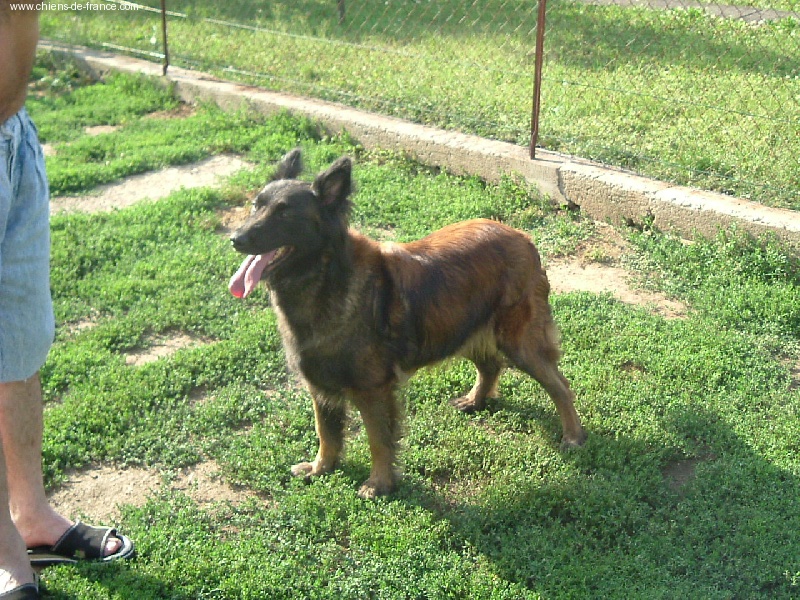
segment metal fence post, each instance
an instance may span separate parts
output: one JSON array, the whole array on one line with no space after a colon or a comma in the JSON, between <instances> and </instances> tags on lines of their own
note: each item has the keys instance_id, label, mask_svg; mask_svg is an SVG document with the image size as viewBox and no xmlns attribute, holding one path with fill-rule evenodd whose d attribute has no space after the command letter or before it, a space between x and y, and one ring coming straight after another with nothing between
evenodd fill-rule
<instances>
[{"instance_id":1,"label":"metal fence post","mask_svg":"<svg viewBox=\"0 0 800 600\"><path fill-rule=\"evenodd\" d=\"M162 71L162 75L166 76L169 63L168 45L167 36L166 4L166 0L161 0L161 10L163 51L164 55Z\"/></svg>"},{"instance_id":2,"label":"metal fence post","mask_svg":"<svg viewBox=\"0 0 800 600\"><path fill-rule=\"evenodd\" d=\"M541 98L541 88L543 57L543 51L545 27L546 0L539 0L535 47L535 66L534 77L533 100L531 123L530 158L535 159L535 148L538 141L539 133L539 118Z\"/></svg>"}]
</instances>

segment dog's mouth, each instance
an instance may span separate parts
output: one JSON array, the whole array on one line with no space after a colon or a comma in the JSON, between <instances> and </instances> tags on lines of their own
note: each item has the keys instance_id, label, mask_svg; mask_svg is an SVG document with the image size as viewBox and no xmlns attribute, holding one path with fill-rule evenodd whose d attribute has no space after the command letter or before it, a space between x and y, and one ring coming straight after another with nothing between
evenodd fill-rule
<instances>
[{"instance_id":1,"label":"dog's mouth","mask_svg":"<svg viewBox=\"0 0 800 600\"><path fill-rule=\"evenodd\" d=\"M291 246L283 246L264 254L247 256L238 270L232 277L229 283L229 291L238 298L243 298L248 296L264 276L287 258L295 249Z\"/></svg>"}]
</instances>

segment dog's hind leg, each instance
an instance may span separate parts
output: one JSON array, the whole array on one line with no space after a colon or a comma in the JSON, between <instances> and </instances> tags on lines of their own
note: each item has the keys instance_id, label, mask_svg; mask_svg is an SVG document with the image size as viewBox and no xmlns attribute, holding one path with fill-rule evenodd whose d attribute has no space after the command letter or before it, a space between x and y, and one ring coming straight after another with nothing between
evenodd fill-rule
<instances>
[{"instance_id":1,"label":"dog's hind leg","mask_svg":"<svg viewBox=\"0 0 800 600\"><path fill-rule=\"evenodd\" d=\"M395 398L393 386L387 385L380 388L362 392L358 391L352 393L353 402L361 414L368 438L372 464L369 478L361 486L358 493L362 498L373 498L390 493L394 488L396 481L395 462L398 444L401 434L401 423L399 407Z\"/></svg>"},{"instance_id":2,"label":"dog's hind leg","mask_svg":"<svg viewBox=\"0 0 800 600\"><path fill-rule=\"evenodd\" d=\"M548 306L543 310L536 311L524 304L506 314L504 326L498 330L504 333L498 336L498 346L514 365L531 376L542 385L555 404L560 417L563 431L562 447L577 447L585 442L586 436L574 405L574 394L567 380L559 370L558 365L560 354L558 333Z\"/></svg>"},{"instance_id":3,"label":"dog's hind leg","mask_svg":"<svg viewBox=\"0 0 800 600\"><path fill-rule=\"evenodd\" d=\"M497 397L497 386L500 375L504 367L504 361L497 353L483 354L466 355L475 364L477 371L477 379L472 389L464 396L452 399L450 403L462 412L471 413L485 409L487 397Z\"/></svg>"},{"instance_id":4,"label":"dog's hind leg","mask_svg":"<svg viewBox=\"0 0 800 600\"><path fill-rule=\"evenodd\" d=\"M319 441L319 449L314 462L302 462L293 466L291 470L293 475L300 477L308 477L322 475L332 470L337 466L344 442L344 428L346 417L345 402L340 399L330 399L312 389L315 419L315 427Z\"/></svg>"}]
</instances>

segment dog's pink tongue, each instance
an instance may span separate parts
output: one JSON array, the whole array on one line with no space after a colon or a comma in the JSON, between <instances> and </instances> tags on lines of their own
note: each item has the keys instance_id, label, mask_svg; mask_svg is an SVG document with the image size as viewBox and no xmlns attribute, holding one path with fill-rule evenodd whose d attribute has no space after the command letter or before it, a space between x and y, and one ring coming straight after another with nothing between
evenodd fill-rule
<instances>
[{"instance_id":1,"label":"dog's pink tongue","mask_svg":"<svg viewBox=\"0 0 800 600\"><path fill-rule=\"evenodd\" d=\"M269 263L275 252L270 253L259 255L250 255L245 259L240 267L232 277L229 283L229 291L237 298L246 298L256 286L260 280L264 270Z\"/></svg>"}]
</instances>

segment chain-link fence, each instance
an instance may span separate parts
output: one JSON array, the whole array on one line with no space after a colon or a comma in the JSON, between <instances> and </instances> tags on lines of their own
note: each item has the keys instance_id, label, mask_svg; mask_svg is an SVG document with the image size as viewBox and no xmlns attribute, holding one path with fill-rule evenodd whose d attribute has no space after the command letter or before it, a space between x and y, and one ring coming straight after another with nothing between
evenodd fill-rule
<instances>
[{"instance_id":1,"label":"chain-link fence","mask_svg":"<svg viewBox=\"0 0 800 600\"><path fill-rule=\"evenodd\" d=\"M542 147L595 160L657 178L754 199L766 204L800 209L800 2L796 0L755 0L751 6L730 6L694 0L547 0L538 144ZM293 0L277 1L147 0L138 4L117 1L46 11L42 16L43 37L164 61L167 48L170 64L199 69L229 79L341 103L410 120L525 145L531 141L538 0Z\"/></svg>"}]
</instances>

